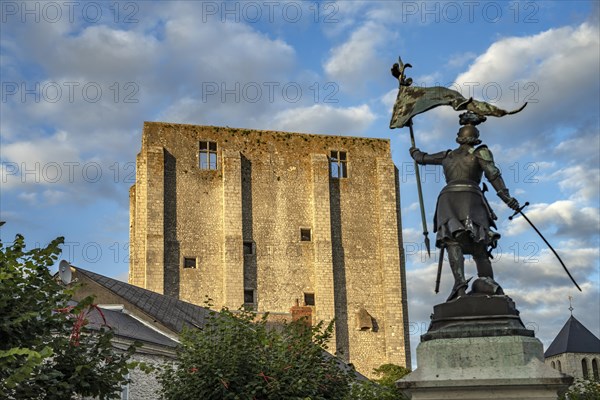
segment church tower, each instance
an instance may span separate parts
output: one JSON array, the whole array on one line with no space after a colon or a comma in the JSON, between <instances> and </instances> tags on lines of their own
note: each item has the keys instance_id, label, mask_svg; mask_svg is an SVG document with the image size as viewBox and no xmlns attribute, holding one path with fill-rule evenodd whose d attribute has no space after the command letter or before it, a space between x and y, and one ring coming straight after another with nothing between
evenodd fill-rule
<instances>
[{"instance_id":1,"label":"church tower","mask_svg":"<svg viewBox=\"0 0 600 400\"><path fill-rule=\"evenodd\" d=\"M572 314L544 354L546 364L562 372L577 378L600 380L600 340L579 321Z\"/></svg>"}]
</instances>

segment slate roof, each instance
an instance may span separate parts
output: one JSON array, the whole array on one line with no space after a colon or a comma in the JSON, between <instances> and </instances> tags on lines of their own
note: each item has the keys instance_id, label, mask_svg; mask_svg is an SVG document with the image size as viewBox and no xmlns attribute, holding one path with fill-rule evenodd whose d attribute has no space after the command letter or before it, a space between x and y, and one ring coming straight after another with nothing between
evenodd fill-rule
<instances>
[{"instance_id":1,"label":"slate roof","mask_svg":"<svg viewBox=\"0 0 600 400\"><path fill-rule=\"evenodd\" d=\"M145 313L172 330L180 333L184 326L202 328L209 315L209 309L195 305L111 278L77 267L73 266L77 272L87 277L140 309ZM165 345L169 345L165 339L174 343L172 340L145 326L127 314L112 310L102 309L108 324L111 325L111 321L119 327L131 323L131 328L127 327L127 331L137 329L138 324L142 326L130 337L139 336L138 340L146 340L151 342L164 341ZM350 367L340 359L323 350L324 357L335 357L339 367L346 370ZM356 380L366 380L367 378L355 370ZM96 318L100 318L96 323L101 323L101 316L97 315ZM132 319L137 324L133 325ZM125 333L125 329L120 332Z\"/></svg>"},{"instance_id":2,"label":"slate roof","mask_svg":"<svg viewBox=\"0 0 600 400\"><path fill-rule=\"evenodd\" d=\"M600 353L600 340L573 316L571 316L567 321L554 340L544 354L545 358L564 353Z\"/></svg>"},{"instance_id":3,"label":"slate roof","mask_svg":"<svg viewBox=\"0 0 600 400\"><path fill-rule=\"evenodd\" d=\"M204 326L205 321L209 315L210 310L206 308L189 303L117 280L78 267L74 267L77 272L87 277L135 306L154 319L175 332L179 333L183 330L184 326L191 327L200 327Z\"/></svg>"},{"instance_id":4,"label":"slate roof","mask_svg":"<svg viewBox=\"0 0 600 400\"><path fill-rule=\"evenodd\" d=\"M99 329L106 323L111 329L115 336L120 337L124 337L130 339L175 348L178 343L157 331L145 325L131 316L119 310L101 308L104 320L98 311L94 309L88 314L87 318L92 329Z\"/></svg>"}]
</instances>

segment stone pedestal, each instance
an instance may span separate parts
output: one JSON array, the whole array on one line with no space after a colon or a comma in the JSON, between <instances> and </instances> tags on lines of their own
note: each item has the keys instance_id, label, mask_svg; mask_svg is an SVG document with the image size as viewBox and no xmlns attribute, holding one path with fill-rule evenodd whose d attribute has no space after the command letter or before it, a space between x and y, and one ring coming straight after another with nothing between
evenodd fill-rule
<instances>
[{"instance_id":1,"label":"stone pedestal","mask_svg":"<svg viewBox=\"0 0 600 400\"><path fill-rule=\"evenodd\" d=\"M533 332L523 326L511 299L505 296L460 298L456 301L435 306L429 331L423 336L417 350L417 369L399 381L397 386L411 395L413 400L456 399L547 399L557 400L557 393L567 389L573 378L556 371L544 364L542 343L533 336Z\"/></svg>"},{"instance_id":2,"label":"stone pedestal","mask_svg":"<svg viewBox=\"0 0 600 400\"><path fill-rule=\"evenodd\" d=\"M526 329L520 318L514 302L510 297L502 295L486 296L475 295L462 297L452 301L436 305L431 316L431 323L427 333L421 336L421 341L446 338L484 337L493 336L525 336L534 337L534 331Z\"/></svg>"}]
</instances>

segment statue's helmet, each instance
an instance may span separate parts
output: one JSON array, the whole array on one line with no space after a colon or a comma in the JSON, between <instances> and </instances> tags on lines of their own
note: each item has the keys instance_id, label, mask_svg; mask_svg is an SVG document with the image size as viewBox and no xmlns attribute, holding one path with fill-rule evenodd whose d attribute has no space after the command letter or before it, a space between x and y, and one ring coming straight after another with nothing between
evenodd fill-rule
<instances>
[{"instance_id":1,"label":"statue's helmet","mask_svg":"<svg viewBox=\"0 0 600 400\"><path fill-rule=\"evenodd\" d=\"M468 124L461 127L458 131L456 141L460 144L466 144L477 145L481 143L481 140L479 140L479 131L474 125Z\"/></svg>"}]
</instances>

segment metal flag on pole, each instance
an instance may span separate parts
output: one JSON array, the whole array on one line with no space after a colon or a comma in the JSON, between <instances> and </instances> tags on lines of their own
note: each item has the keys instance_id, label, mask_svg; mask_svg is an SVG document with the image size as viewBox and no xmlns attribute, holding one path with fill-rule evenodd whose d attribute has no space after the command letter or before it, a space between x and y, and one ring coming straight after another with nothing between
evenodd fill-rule
<instances>
[{"instance_id":1,"label":"metal flag on pole","mask_svg":"<svg viewBox=\"0 0 600 400\"><path fill-rule=\"evenodd\" d=\"M417 186L421 215L424 239L425 246L429 257L431 256L430 245L430 241L428 235L428 230L426 221L420 176L420 171L417 162L414 161ZM406 79L404 72L406 68L412 67L410 63L404 64L399 56L398 62L392 67L391 71L392 75L398 79L399 83L399 96L400 98L403 89L411 85L413 80L410 78ZM412 147L416 147L412 121L412 119L408 119L407 123L404 125L409 127L411 143Z\"/></svg>"},{"instance_id":2,"label":"metal flag on pole","mask_svg":"<svg viewBox=\"0 0 600 400\"><path fill-rule=\"evenodd\" d=\"M514 110L507 111L487 102L476 100L472 98L466 98L456 91L451 89L439 86L429 87L424 87L412 86L412 79L404 77L404 69L411 67L411 64L404 64L399 57L398 63L394 64L391 70L393 76L397 78L400 82L399 91L393 109L390 124L391 129L404 127L409 125L411 119L415 116L440 106L452 106L455 111L470 111L478 115L500 117L515 114L523 110L527 104L526 102L520 107Z\"/></svg>"},{"instance_id":3,"label":"metal flag on pole","mask_svg":"<svg viewBox=\"0 0 600 400\"><path fill-rule=\"evenodd\" d=\"M417 183L418 195L420 206L421 216L425 246L429 257L431 256L430 247L430 241L428 235L428 231L426 219L425 214L423 197L422 190L419 167L417 162L415 159L414 163L415 169L415 175ZM416 147L415 142L413 129L412 120L409 121L409 126L411 142L412 147Z\"/></svg>"}]
</instances>

